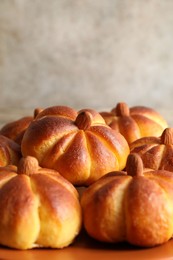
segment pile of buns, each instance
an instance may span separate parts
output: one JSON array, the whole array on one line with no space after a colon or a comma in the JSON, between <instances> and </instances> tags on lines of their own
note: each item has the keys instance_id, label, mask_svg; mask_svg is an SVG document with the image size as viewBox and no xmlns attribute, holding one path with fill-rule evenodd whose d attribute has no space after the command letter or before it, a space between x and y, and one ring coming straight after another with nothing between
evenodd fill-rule
<instances>
[{"instance_id":1,"label":"pile of buns","mask_svg":"<svg viewBox=\"0 0 173 260\"><path fill-rule=\"evenodd\" d=\"M148 107L138 106L129 108L126 103L120 102L110 111L98 111L91 109L82 109L78 111L68 106L54 106L46 108L36 108L31 116L27 116L4 125L0 130L0 244L8 247L20 249L28 249L36 247L53 248L61 248L69 246L80 233L83 226L89 236L99 241L110 243L116 243L126 241L135 246L150 247L166 243L173 235L173 129L169 127L165 119L156 111ZM83 193L78 192L82 187Z\"/></svg>"}]
</instances>

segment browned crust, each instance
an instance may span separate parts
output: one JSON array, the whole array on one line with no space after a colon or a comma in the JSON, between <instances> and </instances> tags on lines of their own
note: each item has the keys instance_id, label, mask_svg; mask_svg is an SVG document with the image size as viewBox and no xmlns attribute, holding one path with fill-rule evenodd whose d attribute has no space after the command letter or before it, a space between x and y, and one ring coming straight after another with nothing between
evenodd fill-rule
<instances>
[{"instance_id":1,"label":"browned crust","mask_svg":"<svg viewBox=\"0 0 173 260\"><path fill-rule=\"evenodd\" d=\"M78 193L74 186L53 170L40 168L28 176L24 174L17 174L17 168L11 167L1 168L0 183L0 244L13 248L24 249L28 249L34 247L34 244L44 247L61 248L69 245L80 232L82 222L81 209Z\"/></svg>"},{"instance_id":2,"label":"browned crust","mask_svg":"<svg viewBox=\"0 0 173 260\"><path fill-rule=\"evenodd\" d=\"M44 111L39 113L39 118L36 118L30 125L25 133L21 146L23 156L30 155L35 157L38 159L41 166L58 170L60 174L76 185L88 185L95 181L103 175L111 171L118 170L122 170L125 166L127 157L130 151L128 144L124 137L106 125L102 117L96 111L88 110L84 110L80 111L77 123L74 121L66 117L57 115L47 114L43 118L41 115ZM83 122L82 115L86 116L84 112L89 113ZM83 124L85 124L85 129L81 129ZM81 128L77 128L79 124ZM91 122L87 122L88 119Z\"/></svg>"},{"instance_id":3,"label":"browned crust","mask_svg":"<svg viewBox=\"0 0 173 260\"><path fill-rule=\"evenodd\" d=\"M31 122L32 122L33 118L34 117L28 116L27 117L23 117L15 121L8 123L1 128L0 130L0 134L5 136L9 138L10 139L14 140L16 143L21 144L21 141L23 137L25 131Z\"/></svg>"},{"instance_id":4,"label":"browned crust","mask_svg":"<svg viewBox=\"0 0 173 260\"><path fill-rule=\"evenodd\" d=\"M129 144L142 137L155 136L159 137L162 133L165 128L169 126L168 125L165 119L156 111L154 109L142 106L134 106L136 107L131 107L129 110L129 114L125 115L124 114L120 115L116 115L116 111L115 107L111 112L102 112L100 113L103 117L106 123L113 129L120 132L126 139Z\"/></svg>"},{"instance_id":5,"label":"browned crust","mask_svg":"<svg viewBox=\"0 0 173 260\"><path fill-rule=\"evenodd\" d=\"M21 150L19 144L16 143L12 140L2 135L0 135L0 166L6 166L10 164L12 164L17 165L21 157Z\"/></svg>"},{"instance_id":6,"label":"browned crust","mask_svg":"<svg viewBox=\"0 0 173 260\"><path fill-rule=\"evenodd\" d=\"M172 219L173 217L173 207L172 203L173 197L173 174L167 171L148 171L142 176L132 177L116 173L116 172L106 175L86 189L81 196L81 202L83 213L84 226L89 235L100 241L115 243L122 241L126 241L137 246L148 247L159 245L168 241L172 237L173 227Z\"/></svg>"}]
</instances>

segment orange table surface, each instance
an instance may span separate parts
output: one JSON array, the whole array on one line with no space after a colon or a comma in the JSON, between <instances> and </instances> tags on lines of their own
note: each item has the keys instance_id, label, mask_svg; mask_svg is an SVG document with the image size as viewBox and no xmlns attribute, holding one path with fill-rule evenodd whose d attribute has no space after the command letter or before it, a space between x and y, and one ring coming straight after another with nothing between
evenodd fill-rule
<instances>
[{"instance_id":1,"label":"orange table surface","mask_svg":"<svg viewBox=\"0 0 173 260\"><path fill-rule=\"evenodd\" d=\"M3 247L0 247L0 259L7 260L55 260L59 259L68 260L112 260L116 259L119 260L129 260L158 259L173 259L173 239L162 245L156 247L150 248L141 248L135 247L126 243L116 244L108 244L96 241L88 236L87 234L83 233L77 237L75 242L71 245L65 248L61 249L41 249L43 248L38 249L20 250L11 249Z\"/></svg>"}]
</instances>

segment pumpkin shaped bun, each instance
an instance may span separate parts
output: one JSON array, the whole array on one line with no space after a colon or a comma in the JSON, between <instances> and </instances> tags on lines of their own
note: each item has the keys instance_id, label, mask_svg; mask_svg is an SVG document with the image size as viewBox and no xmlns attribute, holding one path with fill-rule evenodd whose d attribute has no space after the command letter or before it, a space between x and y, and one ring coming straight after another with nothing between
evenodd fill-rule
<instances>
[{"instance_id":1,"label":"pumpkin shaped bun","mask_svg":"<svg viewBox=\"0 0 173 260\"><path fill-rule=\"evenodd\" d=\"M18 144L12 140L2 135L0 135L0 167L7 166L7 165L12 164L17 165L21 157L21 150L19 144Z\"/></svg>"},{"instance_id":2,"label":"pumpkin shaped bun","mask_svg":"<svg viewBox=\"0 0 173 260\"><path fill-rule=\"evenodd\" d=\"M173 172L173 128L166 128L160 137L147 137L141 138L130 144L130 147L131 153L138 153L141 157L143 161L144 167L149 168L156 170L161 169L167 170Z\"/></svg>"},{"instance_id":3,"label":"pumpkin shaped bun","mask_svg":"<svg viewBox=\"0 0 173 260\"><path fill-rule=\"evenodd\" d=\"M136 106L129 108L126 103L122 102L119 102L115 108L114 108L109 112L103 112L99 113L104 117L106 123L113 129L118 130L126 139L129 144L134 141L142 137L151 136L160 136L163 131L168 125L164 118L156 111L150 108L142 106Z\"/></svg>"},{"instance_id":4,"label":"pumpkin shaped bun","mask_svg":"<svg viewBox=\"0 0 173 260\"><path fill-rule=\"evenodd\" d=\"M5 136L13 140L20 145L23 137L24 133L31 122L42 109L40 108L36 108L34 111L34 116L26 116L18 119L14 121L8 123L2 126L0 130L0 134Z\"/></svg>"},{"instance_id":5,"label":"pumpkin shaped bun","mask_svg":"<svg viewBox=\"0 0 173 260\"><path fill-rule=\"evenodd\" d=\"M46 169L39 167L36 158L30 157L20 159L19 167L9 166L0 169L0 244L9 247L19 249L29 249L35 247L62 248L68 246L73 241L80 231L81 225L81 208L77 191L72 184L66 180L54 170Z\"/></svg>"},{"instance_id":6,"label":"pumpkin shaped bun","mask_svg":"<svg viewBox=\"0 0 173 260\"><path fill-rule=\"evenodd\" d=\"M82 186L89 185L108 172L115 170L122 170L125 166L127 157L130 152L128 143L122 135L109 127L99 113L90 109L83 109L78 112L69 107L61 106L55 106L43 110L29 126L24 135L21 146L23 156L31 155L37 158L40 166L56 170L64 177L74 185Z\"/></svg>"},{"instance_id":7,"label":"pumpkin shaped bun","mask_svg":"<svg viewBox=\"0 0 173 260\"><path fill-rule=\"evenodd\" d=\"M84 190L81 199L81 204L83 212L83 220L84 226L88 234L97 240L110 243L116 243L125 241L133 245L143 247L152 247L166 242L172 237L173 233L173 174L168 171L160 171L144 170L141 158L138 154L129 154L127 162L127 172L113 172L104 176Z\"/></svg>"}]
</instances>

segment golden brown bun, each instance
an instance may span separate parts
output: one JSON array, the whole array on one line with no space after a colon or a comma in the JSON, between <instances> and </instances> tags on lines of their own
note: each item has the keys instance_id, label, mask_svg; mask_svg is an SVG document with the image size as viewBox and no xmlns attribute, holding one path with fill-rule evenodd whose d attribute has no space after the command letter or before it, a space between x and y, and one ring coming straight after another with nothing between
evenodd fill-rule
<instances>
[{"instance_id":1,"label":"golden brown bun","mask_svg":"<svg viewBox=\"0 0 173 260\"><path fill-rule=\"evenodd\" d=\"M120 102L122 103L118 103L116 107L111 110L111 112L103 112L99 113L104 117L106 123L112 128L120 132L126 139L129 144L134 141L142 137L151 136L160 136L162 132L168 125L165 119L156 111L150 108L142 106L137 106L129 108L126 103Z\"/></svg>"},{"instance_id":2,"label":"golden brown bun","mask_svg":"<svg viewBox=\"0 0 173 260\"><path fill-rule=\"evenodd\" d=\"M130 154L127 163L127 172L114 172L107 174L91 185L82 193L81 204L83 212L83 218L84 226L89 235L98 240L113 243L125 241L137 246L150 247L158 245L167 242L172 237L173 233L173 173L166 171L144 171L142 167L142 161L139 155L134 154Z\"/></svg>"},{"instance_id":3,"label":"golden brown bun","mask_svg":"<svg viewBox=\"0 0 173 260\"><path fill-rule=\"evenodd\" d=\"M173 172L173 128L166 128L160 137L149 137L141 138L130 144L131 153L136 152L134 153L138 153L141 157L143 161L145 167L157 170L160 169L168 170Z\"/></svg>"},{"instance_id":4,"label":"golden brown bun","mask_svg":"<svg viewBox=\"0 0 173 260\"><path fill-rule=\"evenodd\" d=\"M60 117L62 116L64 118L68 118L70 120L75 120L75 119L77 115L77 111L69 107L65 106L51 106L53 107L49 107L45 109L40 110L35 117L35 118L40 119L38 118L43 118L45 116L51 116Z\"/></svg>"},{"instance_id":5,"label":"golden brown bun","mask_svg":"<svg viewBox=\"0 0 173 260\"><path fill-rule=\"evenodd\" d=\"M17 165L21 157L21 150L19 145L12 140L2 135L0 135L0 167L3 166L8 166L6 165L12 164Z\"/></svg>"},{"instance_id":6,"label":"golden brown bun","mask_svg":"<svg viewBox=\"0 0 173 260\"><path fill-rule=\"evenodd\" d=\"M68 246L73 241L80 231L82 219L81 214L81 208L77 192L73 185L66 180L54 170L39 168L37 159L30 157L21 159L18 170L12 166L5 167L0 169L0 244L10 247L20 249L28 249L36 246L56 248L62 248Z\"/></svg>"},{"instance_id":7,"label":"golden brown bun","mask_svg":"<svg viewBox=\"0 0 173 260\"><path fill-rule=\"evenodd\" d=\"M20 145L23 137L24 133L29 125L32 121L43 109L39 108L36 108L34 111L34 116L26 116L14 121L8 123L3 126L2 127L0 130L0 134L5 136L14 141Z\"/></svg>"},{"instance_id":8,"label":"golden brown bun","mask_svg":"<svg viewBox=\"0 0 173 260\"><path fill-rule=\"evenodd\" d=\"M23 135L26 129L29 125L33 119L33 117L27 116L28 117L23 117L19 119L9 123L5 124L0 130L0 134L5 136L9 138L10 139L14 140L16 143L21 144L21 141L23 137Z\"/></svg>"},{"instance_id":9,"label":"golden brown bun","mask_svg":"<svg viewBox=\"0 0 173 260\"><path fill-rule=\"evenodd\" d=\"M30 124L24 135L21 146L23 156L30 155L35 157L38 159L40 166L56 169L59 173L72 183L76 185L89 185L108 172L115 170L122 170L125 166L127 157L129 153L129 145L123 136L106 125L104 120L98 112L90 109L86 109L82 110L77 113L74 109L67 107L60 107L59 106L46 109Z\"/></svg>"}]
</instances>

